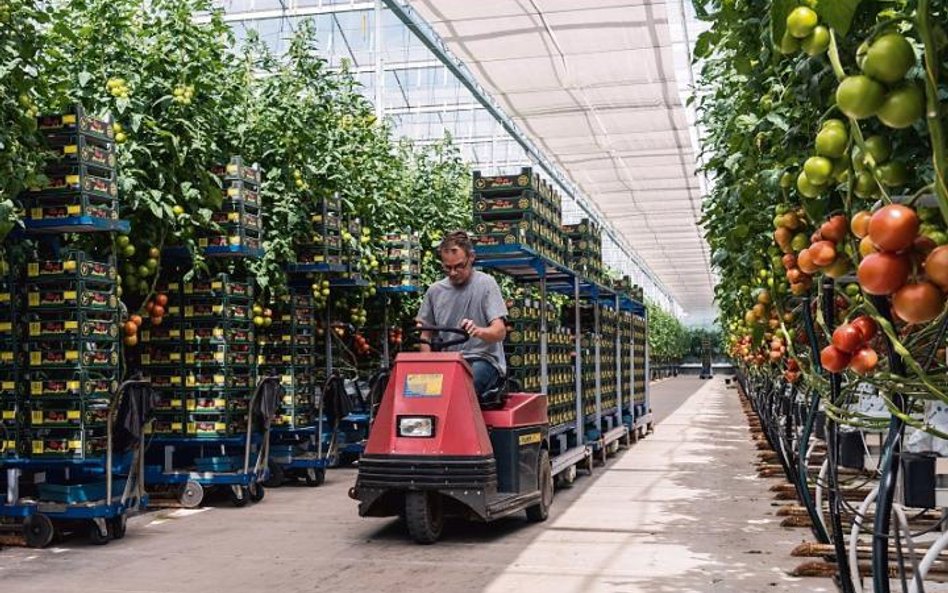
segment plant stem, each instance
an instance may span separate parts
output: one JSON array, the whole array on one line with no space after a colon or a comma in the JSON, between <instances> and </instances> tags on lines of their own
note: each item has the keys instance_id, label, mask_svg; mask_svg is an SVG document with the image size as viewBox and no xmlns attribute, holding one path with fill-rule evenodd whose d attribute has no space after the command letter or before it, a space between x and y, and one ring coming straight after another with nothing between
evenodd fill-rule
<instances>
[{"instance_id":1,"label":"plant stem","mask_svg":"<svg viewBox=\"0 0 948 593\"><path fill-rule=\"evenodd\" d=\"M930 0L919 0L917 12L917 21L920 35L924 46L925 56L924 60L926 95L927 104L926 115L932 146L933 161L935 176L935 189L939 208L945 222L948 223L948 186L946 182L945 145L944 131L941 120L938 93L938 59L937 47L930 19L929 6Z\"/></svg>"}]
</instances>

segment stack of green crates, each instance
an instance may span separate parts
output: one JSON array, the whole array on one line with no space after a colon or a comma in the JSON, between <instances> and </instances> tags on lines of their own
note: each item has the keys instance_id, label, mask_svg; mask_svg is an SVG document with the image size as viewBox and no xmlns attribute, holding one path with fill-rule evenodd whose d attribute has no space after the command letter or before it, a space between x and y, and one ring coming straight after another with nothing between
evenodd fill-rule
<instances>
[{"instance_id":1,"label":"stack of green crates","mask_svg":"<svg viewBox=\"0 0 948 593\"><path fill-rule=\"evenodd\" d=\"M529 298L519 297L508 301L508 329L505 344L505 352L508 368L508 376L517 381L525 392L541 392L540 363L540 338L541 308L539 302Z\"/></svg>"},{"instance_id":2,"label":"stack of green crates","mask_svg":"<svg viewBox=\"0 0 948 593\"><path fill-rule=\"evenodd\" d=\"M156 291L167 296L169 300L165 308L166 312L161 325L146 324L141 333L141 363L144 374L150 381L157 395L157 400L154 410L154 420L145 427L146 432L157 436L172 437L184 436L187 420L186 396L184 390L185 385L183 311L182 307L183 297L182 282L170 281L157 284Z\"/></svg>"},{"instance_id":3,"label":"stack of green crates","mask_svg":"<svg viewBox=\"0 0 948 593\"><path fill-rule=\"evenodd\" d=\"M361 239L363 228L359 218L350 214L344 217L344 229L348 233L348 237L344 236L342 243L342 259L346 269L342 276L350 280L357 281L362 280L362 271L363 267L362 262L363 257L360 239Z\"/></svg>"},{"instance_id":4,"label":"stack of green crates","mask_svg":"<svg viewBox=\"0 0 948 593\"><path fill-rule=\"evenodd\" d=\"M605 270L602 259L602 247L601 230L595 222L584 218L578 224L564 225L563 230L570 240L571 250L568 266L585 278L601 284L606 282Z\"/></svg>"},{"instance_id":5,"label":"stack of green crates","mask_svg":"<svg viewBox=\"0 0 948 593\"><path fill-rule=\"evenodd\" d=\"M646 375L646 321L644 317L637 315L633 315L633 360L634 366L633 385L635 397L634 401L637 406L644 406L645 401Z\"/></svg>"},{"instance_id":6,"label":"stack of green crates","mask_svg":"<svg viewBox=\"0 0 948 593\"><path fill-rule=\"evenodd\" d=\"M548 372L549 382L548 389L550 424L555 427L567 424L574 424L576 419L575 362L573 354L575 347L574 335L570 329L553 324L548 334Z\"/></svg>"},{"instance_id":7,"label":"stack of green crates","mask_svg":"<svg viewBox=\"0 0 948 593\"><path fill-rule=\"evenodd\" d=\"M380 284L383 288L412 287L417 288L421 286L420 272L421 268L421 246L417 231L412 233L389 234L383 237L383 257L380 267Z\"/></svg>"},{"instance_id":8,"label":"stack of green crates","mask_svg":"<svg viewBox=\"0 0 948 593\"><path fill-rule=\"evenodd\" d=\"M273 324L264 332L258 331L258 371L261 376L280 376L285 395L273 421L274 427L295 429L313 425L313 407L316 384L315 369L318 348L316 341L316 308L312 292L308 290L295 290L281 299L276 311Z\"/></svg>"},{"instance_id":9,"label":"stack of green crates","mask_svg":"<svg viewBox=\"0 0 948 593\"><path fill-rule=\"evenodd\" d=\"M251 283L236 280L227 274L220 274L210 279L183 283L182 317L184 380L187 413L186 434L190 437L213 437L228 436L246 432L247 415L256 377L255 334L252 318L253 288Z\"/></svg>"},{"instance_id":10,"label":"stack of green crates","mask_svg":"<svg viewBox=\"0 0 948 593\"><path fill-rule=\"evenodd\" d=\"M32 188L20 196L27 221L47 223L47 222L79 217L113 220L118 218L118 191L115 168L116 160L113 139L113 129L111 121L89 117L78 105L71 112L39 117L38 128L43 135L48 152L55 157L47 163L44 172L46 182L45 186Z\"/></svg>"},{"instance_id":11,"label":"stack of green crates","mask_svg":"<svg viewBox=\"0 0 948 593\"><path fill-rule=\"evenodd\" d=\"M221 178L223 186L222 207L212 214L212 220L219 228L206 231L199 238L198 245L203 248L241 248L249 250L259 250L261 246L262 221L259 190L261 176L258 168L245 164L241 156L234 156L226 166L216 168L212 171Z\"/></svg>"},{"instance_id":12,"label":"stack of green crates","mask_svg":"<svg viewBox=\"0 0 948 593\"><path fill-rule=\"evenodd\" d=\"M618 324L621 342L621 378L624 407L630 407L631 398L633 391L632 362L632 351L631 346L633 338L633 314L628 311L620 311L618 318Z\"/></svg>"},{"instance_id":13,"label":"stack of green crates","mask_svg":"<svg viewBox=\"0 0 948 593\"><path fill-rule=\"evenodd\" d=\"M342 206L339 196L331 196L319 199L314 202L309 213L311 232L311 236L296 246L298 263L305 264L316 264L339 265L343 264L341 232L343 228Z\"/></svg>"},{"instance_id":14,"label":"stack of green crates","mask_svg":"<svg viewBox=\"0 0 948 593\"><path fill-rule=\"evenodd\" d=\"M614 309L602 307L600 314L600 322L601 354L600 358L601 380L601 408L604 413L611 412L617 408L616 341L618 328L617 323L617 313Z\"/></svg>"},{"instance_id":15,"label":"stack of green crates","mask_svg":"<svg viewBox=\"0 0 948 593\"><path fill-rule=\"evenodd\" d=\"M565 265L568 253L568 242L561 228L562 216L560 195L527 166L519 175L507 176L484 176L478 171L474 171L473 192L474 218L474 241L477 246L520 245L531 249L550 260Z\"/></svg>"},{"instance_id":16,"label":"stack of green crates","mask_svg":"<svg viewBox=\"0 0 948 593\"><path fill-rule=\"evenodd\" d=\"M24 362L21 355L21 327L17 320L20 307L17 297L17 281L11 267L5 260L0 260L0 364L0 421L0 457L10 457L18 455L24 426L23 420L24 408L23 387L21 381Z\"/></svg>"},{"instance_id":17,"label":"stack of green crates","mask_svg":"<svg viewBox=\"0 0 948 593\"><path fill-rule=\"evenodd\" d=\"M110 396L118 384L120 359L119 305L116 290L117 271L114 262L95 261L82 251L68 251L58 260L33 261L28 264L25 285L26 306L20 318L25 327L26 377L29 386L26 398L29 422L29 454L35 458L79 458L101 456L106 449Z\"/></svg>"}]
</instances>

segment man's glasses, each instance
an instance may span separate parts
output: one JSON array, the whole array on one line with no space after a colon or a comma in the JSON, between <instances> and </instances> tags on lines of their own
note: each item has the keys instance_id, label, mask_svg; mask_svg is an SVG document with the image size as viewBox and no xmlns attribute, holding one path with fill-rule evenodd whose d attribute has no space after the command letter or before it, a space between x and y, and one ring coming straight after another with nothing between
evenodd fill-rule
<instances>
[{"instance_id":1,"label":"man's glasses","mask_svg":"<svg viewBox=\"0 0 948 593\"><path fill-rule=\"evenodd\" d=\"M465 260L464 262L454 265L448 265L442 264L442 268L445 274L449 274L462 271L470 265L470 260Z\"/></svg>"}]
</instances>

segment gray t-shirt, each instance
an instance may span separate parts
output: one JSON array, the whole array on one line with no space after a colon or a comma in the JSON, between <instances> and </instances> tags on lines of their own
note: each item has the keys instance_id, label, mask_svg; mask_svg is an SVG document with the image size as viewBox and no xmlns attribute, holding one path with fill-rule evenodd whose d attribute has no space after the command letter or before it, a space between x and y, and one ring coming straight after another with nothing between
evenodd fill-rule
<instances>
[{"instance_id":1,"label":"gray t-shirt","mask_svg":"<svg viewBox=\"0 0 948 593\"><path fill-rule=\"evenodd\" d=\"M505 318L508 314L507 308L496 281L489 275L475 269L467 283L459 287L455 286L446 278L431 285L426 292L417 317L424 325L459 328L462 319L471 319L478 327L487 327L494 319ZM466 343L447 349L454 351L461 351L466 359L480 358L486 360L495 366L503 376L506 372L503 342L491 343L472 337ZM446 340L458 338L456 334L442 333L441 339Z\"/></svg>"}]
</instances>

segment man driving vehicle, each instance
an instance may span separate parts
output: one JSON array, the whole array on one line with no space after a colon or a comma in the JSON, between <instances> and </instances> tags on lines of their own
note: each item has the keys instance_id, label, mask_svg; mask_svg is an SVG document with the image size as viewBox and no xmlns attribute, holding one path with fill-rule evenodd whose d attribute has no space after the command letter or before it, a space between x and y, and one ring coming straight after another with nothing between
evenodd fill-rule
<instances>
[{"instance_id":1,"label":"man driving vehicle","mask_svg":"<svg viewBox=\"0 0 948 593\"><path fill-rule=\"evenodd\" d=\"M418 323L424 326L457 327L467 332L471 338L466 342L447 350L461 351L472 369L475 391L479 397L496 384L499 377L506 375L506 365L503 344L506 333L505 319L508 314L505 302L496 281L491 276L473 268L475 256L471 240L465 231L455 231L446 235L439 246L438 251L446 277L430 286L426 292L416 319ZM421 338L431 341L433 332L422 332ZM430 351L430 347L422 343L421 348L423 352ZM446 341L449 337L445 334L439 338Z\"/></svg>"}]
</instances>

